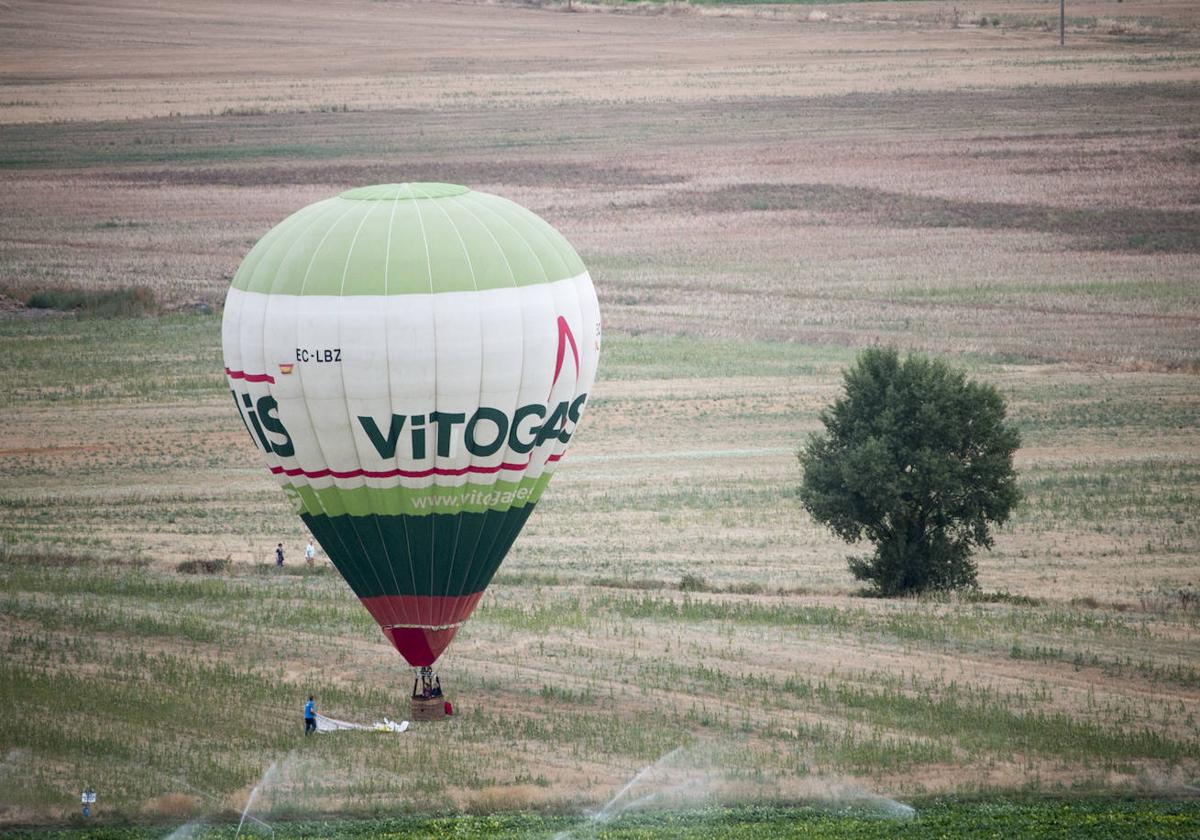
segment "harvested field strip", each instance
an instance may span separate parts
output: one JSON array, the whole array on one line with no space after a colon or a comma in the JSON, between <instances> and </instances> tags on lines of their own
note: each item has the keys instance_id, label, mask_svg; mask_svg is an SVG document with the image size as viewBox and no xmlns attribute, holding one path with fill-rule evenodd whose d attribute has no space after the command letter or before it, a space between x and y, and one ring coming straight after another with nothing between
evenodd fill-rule
<instances>
[{"instance_id":1,"label":"harvested field strip","mask_svg":"<svg viewBox=\"0 0 1200 840\"><path fill-rule=\"evenodd\" d=\"M1194 128L1186 107L1197 98L1196 82L1150 82L1141 84L1037 85L1014 89L864 92L819 96L743 96L719 102L634 102L615 108L586 104L527 105L521 119L534 125L552 118L564 134L549 136L513 125L511 115L461 106L449 112L416 109L355 111L334 115L316 113L202 116L98 122L0 124L0 169L123 167L108 174L132 183L255 186L395 181L394 169L383 162L400 156L413 160L411 181L425 174L477 183L589 186L677 183L681 175L620 165L595 166L524 160L517 153L543 153L545 149L618 148L630 138L669 137L681 131L743 145L747 137L782 136L801 129L835 135L865 129L894 137L935 132L973 132L980 141L998 143L995 150L974 151L980 155L1013 155L1012 142L1038 144L1056 140L1126 137ZM462 132L463 123L482 123L487 131ZM1058 129L1047 130L1047 109L1053 109ZM427 158L431 147L443 151L436 163ZM355 162L329 164L339 158L362 158ZM298 133L308 138L306 145L293 142ZM986 130L1002 123L1004 134ZM216 166L250 162L255 167Z\"/></svg>"},{"instance_id":2,"label":"harvested field strip","mask_svg":"<svg viewBox=\"0 0 1200 840\"><path fill-rule=\"evenodd\" d=\"M1154 316L1166 319L1177 319L1193 322L1200 321L1200 317L1190 314L1200 308L1200 292L1194 284L1181 283L1171 276L1138 280L1126 279L1101 280L1087 279L1067 283L1052 281L1024 283L1018 286L991 284L960 285L936 288L927 285L896 289L894 293L897 300L909 298L977 305L1032 305L1034 301L1060 302L1076 298L1079 305L1122 307L1127 313L1131 306L1151 302L1157 304Z\"/></svg>"},{"instance_id":3,"label":"harvested field strip","mask_svg":"<svg viewBox=\"0 0 1200 840\"><path fill-rule=\"evenodd\" d=\"M941 198L824 183L795 184L753 183L724 186L706 191L677 191L662 200L671 210L719 213L766 211L801 211L839 220L843 224L869 224L900 228L963 227L981 229L1016 229L1060 234L1079 238L1081 246L1099 249L1191 253L1200 252L1200 210L1158 211L1140 208L1088 209L986 202L955 201Z\"/></svg>"}]
</instances>

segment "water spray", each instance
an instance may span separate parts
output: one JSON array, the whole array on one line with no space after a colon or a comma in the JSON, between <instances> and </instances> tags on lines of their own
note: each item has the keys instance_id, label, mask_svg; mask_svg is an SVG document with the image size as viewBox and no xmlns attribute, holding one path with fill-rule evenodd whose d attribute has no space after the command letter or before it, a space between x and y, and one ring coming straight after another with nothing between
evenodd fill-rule
<instances>
[{"instance_id":1,"label":"water spray","mask_svg":"<svg viewBox=\"0 0 1200 840\"><path fill-rule=\"evenodd\" d=\"M271 781L276 770L277 766L277 762L272 762L259 781L251 791L241 815L235 836L235 840L240 837L241 832L249 811L255 800L261 788L262 788ZM274 837L274 829L267 825L272 837ZM256 820L265 826L266 824Z\"/></svg>"},{"instance_id":2,"label":"water spray","mask_svg":"<svg viewBox=\"0 0 1200 840\"><path fill-rule=\"evenodd\" d=\"M680 800L693 801L698 797L706 796L720 775L717 771L689 772L687 766L679 766L679 758L686 754L683 746L671 750L654 762L640 769L599 809L586 815L584 824L558 832L551 840L565 840L606 824L627 813L657 804L663 807L673 806ZM812 798L830 803L870 810L885 818L900 820L913 819L916 811L910 806L855 785L833 780L810 779ZM682 778L671 778L674 771L682 773ZM668 775L658 776L664 770Z\"/></svg>"},{"instance_id":3,"label":"water spray","mask_svg":"<svg viewBox=\"0 0 1200 840\"><path fill-rule=\"evenodd\" d=\"M174 830L165 840L184 840L191 837L204 826L203 819L195 819ZM184 787L207 800L212 804L219 807L222 802L220 798L209 792L198 788L184 780L173 776L164 776L169 780ZM263 827L274 837L274 830L272 826L264 821L248 813L248 805L242 814L242 822L239 822L239 832L243 821L247 819L254 823ZM266 780L266 773L260 783Z\"/></svg>"}]
</instances>

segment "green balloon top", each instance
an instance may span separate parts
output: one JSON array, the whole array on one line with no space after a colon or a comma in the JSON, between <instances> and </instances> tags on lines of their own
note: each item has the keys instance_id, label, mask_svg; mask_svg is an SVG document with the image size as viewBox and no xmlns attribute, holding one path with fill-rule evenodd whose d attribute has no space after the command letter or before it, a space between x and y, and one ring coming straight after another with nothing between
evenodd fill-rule
<instances>
[{"instance_id":1,"label":"green balloon top","mask_svg":"<svg viewBox=\"0 0 1200 840\"><path fill-rule=\"evenodd\" d=\"M402 183L359 187L301 209L269 231L246 255L231 284L239 290L286 295L388 295L470 291L547 283L580 275L585 271L582 261L566 239L537 215L506 199L456 185L436 183Z\"/></svg>"}]
</instances>

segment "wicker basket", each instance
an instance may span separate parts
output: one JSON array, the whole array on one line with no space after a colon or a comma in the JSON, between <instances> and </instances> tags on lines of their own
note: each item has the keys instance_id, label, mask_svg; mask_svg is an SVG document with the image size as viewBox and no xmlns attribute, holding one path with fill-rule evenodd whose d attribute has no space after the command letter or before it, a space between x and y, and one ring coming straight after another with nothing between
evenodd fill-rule
<instances>
[{"instance_id":1,"label":"wicker basket","mask_svg":"<svg viewBox=\"0 0 1200 840\"><path fill-rule=\"evenodd\" d=\"M411 707L410 718L415 721L430 721L439 720L447 717L445 710L446 701L444 697L425 699L413 697L411 701Z\"/></svg>"}]
</instances>

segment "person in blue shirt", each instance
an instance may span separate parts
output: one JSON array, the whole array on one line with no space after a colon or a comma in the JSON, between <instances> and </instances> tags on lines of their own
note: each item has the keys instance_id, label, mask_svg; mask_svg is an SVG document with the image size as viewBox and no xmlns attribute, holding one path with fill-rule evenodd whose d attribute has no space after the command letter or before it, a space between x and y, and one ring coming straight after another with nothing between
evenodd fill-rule
<instances>
[{"instance_id":1,"label":"person in blue shirt","mask_svg":"<svg viewBox=\"0 0 1200 840\"><path fill-rule=\"evenodd\" d=\"M317 730L315 702L313 696L309 696L304 708L305 726L305 734L306 736Z\"/></svg>"}]
</instances>

